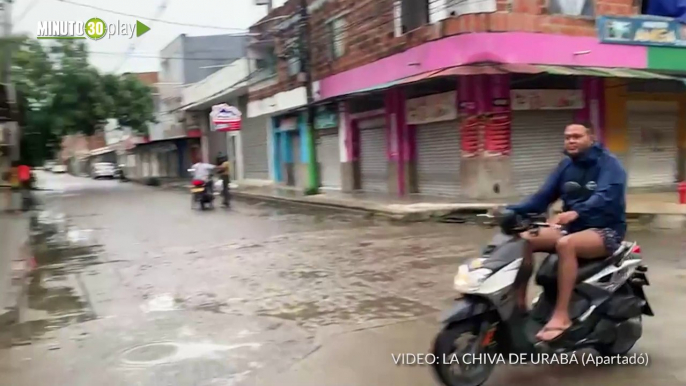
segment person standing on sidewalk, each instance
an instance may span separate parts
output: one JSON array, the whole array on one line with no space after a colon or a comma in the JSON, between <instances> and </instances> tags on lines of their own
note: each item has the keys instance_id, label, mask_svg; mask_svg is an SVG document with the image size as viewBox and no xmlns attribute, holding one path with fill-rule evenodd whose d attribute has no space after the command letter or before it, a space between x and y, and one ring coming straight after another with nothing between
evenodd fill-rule
<instances>
[{"instance_id":1,"label":"person standing on sidewalk","mask_svg":"<svg viewBox=\"0 0 686 386\"><path fill-rule=\"evenodd\" d=\"M217 170L221 177L222 181L222 187L223 207L230 207L230 192L229 188L230 180L230 164L227 157L220 154L217 158L217 162L218 166Z\"/></svg>"},{"instance_id":2,"label":"person standing on sidewalk","mask_svg":"<svg viewBox=\"0 0 686 386\"><path fill-rule=\"evenodd\" d=\"M27 165L21 164L17 166L17 175L19 184L19 188L21 199L21 207L24 212L30 209L31 178L31 168Z\"/></svg>"}]
</instances>

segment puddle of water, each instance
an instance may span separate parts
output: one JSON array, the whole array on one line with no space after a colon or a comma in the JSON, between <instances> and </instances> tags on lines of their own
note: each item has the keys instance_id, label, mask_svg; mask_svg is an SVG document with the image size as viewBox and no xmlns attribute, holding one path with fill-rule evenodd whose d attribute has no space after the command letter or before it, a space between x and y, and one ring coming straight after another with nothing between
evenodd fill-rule
<instances>
[{"instance_id":1,"label":"puddle of water","mask_svg":"<svg viewBox=\"0 0 686 386\"><path fill-rule=\"evenodd\" d=\"M161 343L153 343L133 348L123 353L122 363L133 366L152 366L177 362L193 359L205 358L214 359L220 359L219 354L240 349L250 349L254 350L263 346L259 343L246 343L227 346L204 343L186 343L165 342Z\"/></svg>"},{"instance_id":2,"label":"puddle of water","mask_svg":"<svg viewBox=\"0 0 686 386\"><path fill-rule=\"evenodd\" d=\"M164 312L175 311L180 309L179 302L175 297L170 294L162 294L157 296L156 296L144 303L141 307L144 312Z\"/></svg>"},{"instance_id":3,"label":"puddle of water","mask_svg":"<svg viewBox=\"0 0 686 386\"><path fill-rule=\"evenodd\" d=\"M48 332L73 324L93 320L96 316L89 304L85 290L80 283L79 275L87 270L89 266L101 264L97 249L90 244L92 240L92 232L87 231L83 232L69 226L65 216L57 213L40 212L32 218L31 226L32 234L30 245L32 256L32 270L29 276L26 308L22 310L20 323L12 325L8 345L29 344L34 341L44 339Z\"/></svg>"},{"instance_id":4,"label":"puddle of water","mask_svg":"<svg viewBox=\"0 0 686 386\"><path fill-rule=\"evenodd\" d=\"M429 314L436 312L434 308L412 300L400 297L388 296L369 299L358 299L352 295L345 305L342 301L339 305L328 301L326 304L312 301L306 302L285 304L275 309L264 309L257 311L257 315L272 317L294 321L304 328L354 322L365 322L377 320L401 320Z\"/></svg>"}]
</instances>

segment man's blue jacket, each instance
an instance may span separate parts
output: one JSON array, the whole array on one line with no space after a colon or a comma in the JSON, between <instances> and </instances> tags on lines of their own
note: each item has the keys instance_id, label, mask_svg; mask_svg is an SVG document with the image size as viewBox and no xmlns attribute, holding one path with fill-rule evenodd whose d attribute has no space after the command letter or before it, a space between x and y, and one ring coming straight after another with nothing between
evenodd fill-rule
<instances>
[{"instance_id":1,"label":"man's blue jacket","mask_svg":"<svg viewBox=\"0 0 686 386\"><path fill-rule=\"evenodd\" d=\"M539 191L519 204L507 207L512 210L523 215L544 213L553 202L560 198L563 202L563 211L575 211L579 213L579 218L567 226L567 230L571 233L591 228L610 228L616 231L620 237L624 238L626 231L626 202L625 198L627 178L626 172L619 160L599 143L595 143L592 147L582 154L575 157L566 156L548 178ZM564 184L573 180L582 186L581 192L571 193L564 191Z\"/></svg>"}]
</instances>

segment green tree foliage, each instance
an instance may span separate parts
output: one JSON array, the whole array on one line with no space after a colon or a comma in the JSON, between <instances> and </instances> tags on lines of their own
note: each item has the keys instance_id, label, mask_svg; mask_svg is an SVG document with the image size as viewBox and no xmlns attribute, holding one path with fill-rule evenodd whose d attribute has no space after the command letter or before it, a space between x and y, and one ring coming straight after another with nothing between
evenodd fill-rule
<instances>
[{"instance_id":1,"label":"green tree foliage","mask_svg":"<svg viewBox=\"0 0 686 386\"><path fill-rule=\"evenodd\" d=\"M121 126L127 126L141 134L147 134L147 123L154 121L152 90L133 75L102 74L88 62L88 53L85 43L78 41L63 40L49 45L45 45L36 40L24 39L12 56L12 79L17 89L19 107L26 118L22 147L41 161L53 157L61 137L65 135L79 133L90 135L103 126L108 118L116 118Z\"/></svg>"}]
</instances>

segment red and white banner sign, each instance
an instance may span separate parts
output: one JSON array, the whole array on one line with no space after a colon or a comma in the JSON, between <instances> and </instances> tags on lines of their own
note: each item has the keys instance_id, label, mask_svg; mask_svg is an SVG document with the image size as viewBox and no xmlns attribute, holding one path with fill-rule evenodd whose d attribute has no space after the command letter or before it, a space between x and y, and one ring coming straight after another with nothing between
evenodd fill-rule
<instances>
[{"instance_id":1,"label":"red and white banner sign","mask_svg":"<svg viewBox=\"0 0 686 386\"><path fill-rule=\"evenodd\" d=\"M242 114L239 109L236 108L227 104L220 104L212 107L212 111L210 114L210 120L212 123L213 131L225 132L232 131L237 131L241 129Z\"/></svg>"}]
</instances>

